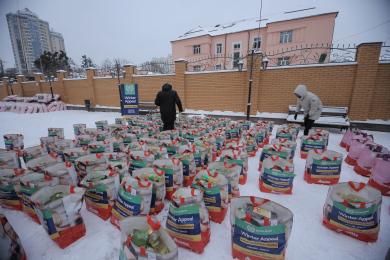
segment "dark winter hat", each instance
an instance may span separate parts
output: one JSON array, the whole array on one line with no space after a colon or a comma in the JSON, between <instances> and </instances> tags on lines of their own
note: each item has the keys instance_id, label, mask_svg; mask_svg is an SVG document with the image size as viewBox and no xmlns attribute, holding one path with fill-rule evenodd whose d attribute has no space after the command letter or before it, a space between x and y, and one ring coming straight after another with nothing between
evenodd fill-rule
<instances>
[{"instance_id":1,"label":"dark winter hat","mask_svg":"<svg viewBox=\"0 0 390 260\"><path fill-rule=\"evenodd\" d=\"M162 91L168 91L172 90L172 85L168 84L170 83L165 83L162 87Z\"/></svg>"}]
</instances>

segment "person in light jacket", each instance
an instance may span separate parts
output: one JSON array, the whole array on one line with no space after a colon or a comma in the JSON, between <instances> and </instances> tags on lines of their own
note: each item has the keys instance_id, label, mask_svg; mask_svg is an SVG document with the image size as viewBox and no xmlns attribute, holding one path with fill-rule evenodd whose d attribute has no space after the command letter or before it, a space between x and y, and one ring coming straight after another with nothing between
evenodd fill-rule
<instances>
[{"instance_id":1,"label":"person in light jacket","mask_svg":"<svg viewBox=\"0 0 390 260\"><path fill-rule=\"evenodd\" d=\"M297 102L296 112L294 118L296 121L297 115L302 108L304 112L304 135L307 135L309 131L312 127L314 125L314 121L320 118L322 111L322 103L318 96L311 92L307 90L307 86L300 84L295 89L294 93L298 99Z\"/></svg>"},{"instance_id":2,"label":"person in light jacket","mask_svg":"<svg viewBox=\"0 0 390 260\"><path fill-rule=\"evenodd\" d=\"M172 130L174 129L174 125L176 118L176 105L177 105L180 113L183 112L183 109L181 101L176 91L172 90L172 85L171 85L167 83L162 86L162 91L158 92L158 93L155 100L155 105L160 107L160 110L161 118L163 122L163 129L166 130Z\"/></svg>"}]
</instances>

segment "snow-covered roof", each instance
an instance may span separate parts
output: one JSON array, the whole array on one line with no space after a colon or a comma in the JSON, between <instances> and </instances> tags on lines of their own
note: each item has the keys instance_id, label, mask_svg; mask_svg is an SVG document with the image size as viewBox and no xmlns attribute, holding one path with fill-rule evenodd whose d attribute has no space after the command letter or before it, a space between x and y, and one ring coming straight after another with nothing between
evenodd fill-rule
<instances>
[{"instance_id":1,"label":"snow-covered roof","mask_svg":"<svg viewBox=\"0 0 390 260\"><path fill-rule=\"evenodd\" d=\"M172 41L177 41L196 37L209 35L210 36L214 36L226 34L254 29L259 28L259 18L254 18L244 19L224 24L218 24L212 27L205 28L201 26L192 29L181 35ZM296 19L305 18L313 16L323 15L333 13L339 14L337 11L329 11L319 10L314 7L309 8L291 11L287 11L282 13L268 16L261 19L261 28L265 28L267 24L272 23Z\"/></svg>"}]
</instances>

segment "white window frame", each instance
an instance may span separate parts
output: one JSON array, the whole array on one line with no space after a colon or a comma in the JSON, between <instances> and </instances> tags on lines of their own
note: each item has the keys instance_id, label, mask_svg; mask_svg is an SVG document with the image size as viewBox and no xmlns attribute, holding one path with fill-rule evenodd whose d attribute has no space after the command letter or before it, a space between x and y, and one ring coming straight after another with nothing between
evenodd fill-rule
<instances>
[{"instance_id":1,"label":"white window frame","mask_svg":"<svg viewBox=\"0 0 390 260\"><path fill-rule=\"evenodd\" d=\"M223 48L223 44L221 43L216 43L215 48L215 54L222 54ZM221 47L221 52L218 52L218 45L222 46Z\"/></svg>"},{"instance_id":2,"label":"white window frame","mask_svg":"<svg viewBox=\"0 0 390 260\"><path fill-rule=\"evenodd\" d=\"M280 44L290 43L292 42L293 34L293 30L290 30L286 31L281 31L280 34Z\"/></svg>"},{"instance_id":3,"label":"white window frame","mask_svg":"<svg viewBox=\"0 0 390 260\"><path fill-rule=\"evenodd\" d=\"M201 70L201 65L194 65L193 67L193 71L196 72L202 71Z\"/></svg>"},{"instance_id":4,"label":"white window frame","mask_svg":"<svg viewBox=\"0 0 390 260\"><path fill-rule=\"evenodd\" d=\"M260 49L261 47L262 40L261 36L258 36L257 38L257 36L253 38L252 47L252 49ZM259 39L259 46L257 47L254 46L256 42L254 41L257 39Z\"/></svg>"},{"instance_id":5,"label":"white window frame","mask_svg":"<svg viewBox=\"0 0 390 260\"><path fill-rule=\"evenodd\" d=\"M221 64L217 64L216 66L215 64L215 70L222 70L222 65Z\"/></svg>"},{"instance_id":6,"label":"white window frame","mask_svg":"<svg viewBox=\"0 0 390 260\"><path fill-rule=\"evenodd\" d=\"M278 66L286 66L290 65L290 58L289 56L285 56L283 57L279 57L278 60Z\"/></svg>"},{"instance_id":7,"label":"white window frame","mask_svg":"<svg viewBox=\"0 0 390 260\"><path fill-rule=\"evenodd\" d=\"M242 42L240 41L238 42L233 42L232 45L232 49L234 53L236 49L235 50L234 45L239 44L240 46L239 51L240 49L240 55L241 53Z\"/></svg>"},{"instance_id":8,"label":"white window frame","mask_svg":"<svg viewBox=\"0 0 390 260\"><path fill-rule=\"evenodd\" d=\"M193 55L201 54L201 45L199 44L194 44L196 45L192 45L193 54L195 54ZM200 46L199 47L199 48L196 47ZM196 51L197 50L199 51Z\"/></svg>"}]
</instances>

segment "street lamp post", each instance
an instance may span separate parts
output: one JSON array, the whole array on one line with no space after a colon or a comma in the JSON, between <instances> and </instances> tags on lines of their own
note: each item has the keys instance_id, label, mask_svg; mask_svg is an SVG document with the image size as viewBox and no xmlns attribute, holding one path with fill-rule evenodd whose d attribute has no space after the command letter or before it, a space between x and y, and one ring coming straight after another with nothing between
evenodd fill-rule
<instances>
[{"instance_id":1,"label":"street lamp post","mask_svg":"<svg viewBox=\"0 0 390 260\"><path fill-rule=\"evenodd\" d=\"M54 81L54 77L53 75L51 76L46 76L45 78L46 82L50 82L49 83L51 94L52 100L54 100L54 96L52 86L52 82Z\"/></svg>"}]
</instances>

